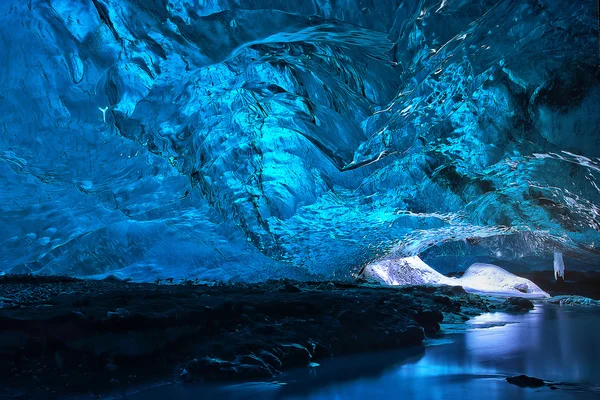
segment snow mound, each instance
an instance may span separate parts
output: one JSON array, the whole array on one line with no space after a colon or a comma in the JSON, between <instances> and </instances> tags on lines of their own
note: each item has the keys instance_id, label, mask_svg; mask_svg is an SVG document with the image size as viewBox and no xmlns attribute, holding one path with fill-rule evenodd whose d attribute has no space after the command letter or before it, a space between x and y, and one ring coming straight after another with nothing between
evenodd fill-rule
<instances>
[{"instance_id":1,"label":"snow mound","mask_svg":"<svg viewBox=\"0 0 600 400\"><path fill-rule=\"evenodd\" d=\"M404 258L383 260L369 265L365 268L362 274L367 280L394 286L403 285L444 284L450 285L453 279L445 276L436 271L424 262L417 256Z\"/></svg>"},{"instance_id":2,"label":"snow mound","mask_svg":"<svg viewBox=\"0 0 600 400\"><path fill-rule=\"evenodd\" d=\"M467 291L501 295L517 295L522 297L539 298L551 297L530 280L517 276L495 265L489 264L475 263L468 268L463 276L457 280Z\"/></svg>"},{"instance_id":3,"label":"snow mound","mask_svg":"<svg viewBox=\"0 0 600 400\"><path fill-rule=\"evenodd\" d=\"M453 278L444 276L425 263L417 256L403 258L382 260L367 266L362 273L363 277L369 281L395 286L408 285L444 285L461 286L469 293L491 294L501 296L515 296L531 298L546 298L550 296L529 280L515 275L495 265L478 263L471 265L461 278Z\"/></svg>"}]
</instances>

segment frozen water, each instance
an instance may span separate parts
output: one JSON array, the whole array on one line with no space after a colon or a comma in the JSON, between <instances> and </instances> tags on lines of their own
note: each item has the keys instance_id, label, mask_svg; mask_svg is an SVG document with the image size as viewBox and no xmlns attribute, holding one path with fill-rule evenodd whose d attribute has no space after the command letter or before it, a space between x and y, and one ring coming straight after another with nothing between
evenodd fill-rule
<instances>
[{"instance_id":1,"label":"frozen water","mask_svg":"<svg viewBox=\"0 0 600 400\"><path fill-rule=\"evenodd\" d=\"M475 262L515 261L548 269L553 248L587 265L596 265L600 226L600 136L597 1L479 0L468 1L408 0L339 1L237 0L190 1L186 0L4 0L0 2L0 270L8 272L102 276L119 273L137 280L190 277L205 280L239 281L280 277L320 279L351 277L365 265L386 256L405 257L419 255L436 270L463 268Z\"/></svg>"},{"instance_id":2,"label":"frozen water","mask_svg":"<svg viewBox=\"0 0 600 400\"><path fill-rule=\"evenodd\" d=\"M563 257L562 253L555 251L554 254L554 276L557 281L560 277L563 281L564 279L564 271L565 269Z\"/></svg>"}]
</instances>

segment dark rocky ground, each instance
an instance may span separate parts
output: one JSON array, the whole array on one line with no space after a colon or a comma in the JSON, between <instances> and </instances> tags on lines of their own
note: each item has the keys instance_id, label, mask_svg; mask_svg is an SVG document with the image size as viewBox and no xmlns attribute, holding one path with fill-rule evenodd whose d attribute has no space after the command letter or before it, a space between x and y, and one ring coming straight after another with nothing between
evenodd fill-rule
<instances>
[{"instance_id":1,"label":"dark rocky ground","mask_svg":"<svg viewBox=\"0 0 600 400\"><path fill-rule=\"evenodd\" d=\"M440 323L461 324L471 316L495 309L527 310L532 303L513 300L499 302L466 293L459 287L414 287L394 288L331 282L309 283L278 281L249 285L196 285L191 282L176 284L135 284L116 280L88 281L56 277L0 276L0 398L50 398L87 394L93 397L129 386L161 381L181 381L266 378L278 375L283 369L301 366L336 355L421 345L426 337L440 334Z\"/></svg>"}]
</instances>

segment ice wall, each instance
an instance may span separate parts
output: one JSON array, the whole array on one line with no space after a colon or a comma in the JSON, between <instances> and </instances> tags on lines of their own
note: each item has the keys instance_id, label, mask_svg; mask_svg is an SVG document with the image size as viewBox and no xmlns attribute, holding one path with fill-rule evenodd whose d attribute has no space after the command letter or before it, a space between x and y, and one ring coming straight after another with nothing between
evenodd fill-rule
<instances>
[{"instance_id":1,"label":"ice wall","mask_svg":"<svg viewBox=\"0 0 600 400\"><path fill-rule=\"evenodd\" d=\"M596 1L523 0L371 0L367 1L209 0L6 0L0 6L0 270L86 276L115 272L142 280L169 277L240 280L285 276L302 278L347 277L371 261L390 255L420 255L437 268L457 259L516 260L526 257L551 257L553 248L578 259L596 259L599 236L600 88L597 6Z\"/></svg>"}]
</instances>

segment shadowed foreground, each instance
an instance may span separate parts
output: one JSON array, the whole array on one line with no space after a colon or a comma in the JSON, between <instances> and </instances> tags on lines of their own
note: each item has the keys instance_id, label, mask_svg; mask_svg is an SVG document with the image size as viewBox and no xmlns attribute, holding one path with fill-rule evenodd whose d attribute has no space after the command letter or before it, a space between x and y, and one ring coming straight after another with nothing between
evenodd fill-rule
<instances>
[{"instance_id":1,"label":"shadowed foreground","mask_svg":"<svg viewBox=\"0 0 600 400\"><path fill-rule=\"evenodd\" d=\"M278 375L283 369L302 366L336 355L420 345L427 335L434 335L440 331L439 322L460 324L470 317L492 309L522 307L509 302L494 304L487 299L465 293L461 287L415 287L393 288L335 283L303 283L287 281L272 281L264 284L210 286L187 284L174 285L136 284L113 280L84 281L67 278L7 276L0 279L0 325L0 375L5 397L24 392L49 393L51 397L69 394L104 393L125 386L154 383L158 381L235 380L266 378Z\"/></svg>"}]
</instances>

